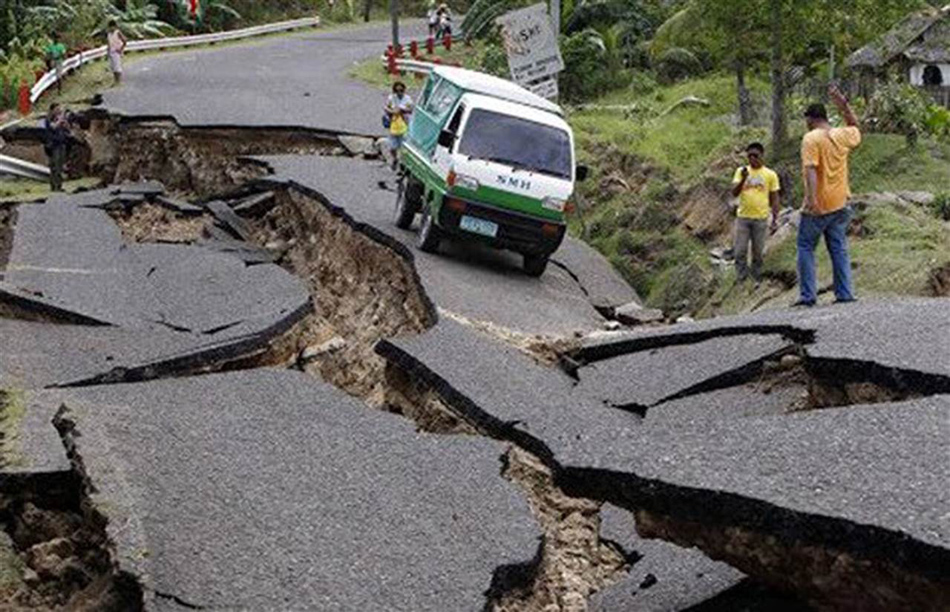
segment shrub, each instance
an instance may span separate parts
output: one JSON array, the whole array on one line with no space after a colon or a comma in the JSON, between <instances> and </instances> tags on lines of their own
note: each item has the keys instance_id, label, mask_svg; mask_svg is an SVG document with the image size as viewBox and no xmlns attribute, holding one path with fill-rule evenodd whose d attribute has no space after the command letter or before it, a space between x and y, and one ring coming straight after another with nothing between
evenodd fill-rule
<instances>
[{"instance_id":1,"label":"shrub","mask_svg":"<svg viewBox=\"0 0 950 612\"><path fill-rule=\"evenodd\" d=\"M933 213L936 217L945 221L950 221L950 192L942 192L944 193L937 194L935 200L931 203L930 207Z\"/></svg>"},{"instance_id":2,"label":"shrub","mask_svg":"<svg viewBox=\"0 0 950 612\"><path fill-rule=\"evenodd\" d=\"M630 82L629 72L623 69L615 70L608 69L607 51L602 38L598 32L591 30L585 31L563 38L561 42L562 54L565 64L565 69L560 78L561 93L567 100L579 100L595 97L613 89L624 86Z\"/></svg>"},{"instance_id":3,"label":"shrub","mask_svg":"<svg viewBox=\"0 0 950 612\"><path fill-rule=\"evenodd\" d=\"M869 123L876 131L901 134L907 138L909 144L914 145L919 135L926 133L931 104L925 93L910 85L894 80L878 87L869 104Z\"/></svg>"},{"instance_id":4,"label":"shrub","mask_svg":"<svg viewBox=\"0 0 950 612\"><path fill-rule=\"evenodd\" d=\"M481 71L500 77L505 78L509 78L509 69L507 57L504 48L499 44L493 44L491 43L486 46L484 53L481 58L479 67Z\"/></svg>"},{"instance_id":5,"label":"shrub","mask_svg":"<svg viewBox=\"0 0 950 612\"><path fill-rule=\"evenodd\" d=\"M928 132L933 135L939 138L950 138L950 110L938 105L932 105L928 110L925 120L925 125Z\"/></svg>"},{"instance_id":6,"label":"shrub","mask_svg":"<svg viewBox=\"0 0 950 612\"><path fill-rule=\"evenodd\" d=\"M671 83L682 79L701 74L703 70L702 64L697 56L690 51L682 48L672 48L663 52L657 57L655 67L660 80L667 83Z\"/></svg>"}]
</instances>

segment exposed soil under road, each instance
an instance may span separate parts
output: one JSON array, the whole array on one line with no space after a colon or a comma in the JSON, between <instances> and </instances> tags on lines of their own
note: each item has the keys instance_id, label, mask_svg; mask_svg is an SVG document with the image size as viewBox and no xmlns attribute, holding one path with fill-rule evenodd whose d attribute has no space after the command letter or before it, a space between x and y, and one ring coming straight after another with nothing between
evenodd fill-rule
<instances>
[{"instance_id":1,"label":"exposed soil under road","mask_svg":"<svg viewBox=\"0 0 950 612\"><path fill-rule=\"evenodd\" d=\"M13 230L16 219L16 208L11 205L0 204L0 278L2 278L2 270L5 269L13 243Z\"/></svg>"}]
</instances>

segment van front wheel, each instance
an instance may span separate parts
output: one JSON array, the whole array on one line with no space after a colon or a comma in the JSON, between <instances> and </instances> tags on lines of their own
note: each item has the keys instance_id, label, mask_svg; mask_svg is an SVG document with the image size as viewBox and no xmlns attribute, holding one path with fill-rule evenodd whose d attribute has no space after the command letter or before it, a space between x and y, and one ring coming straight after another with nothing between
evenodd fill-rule
<instances>
[{"instance_id":1,"label":"van front wheel","mask_svg":"<svg viewBox=\"0 0 950 612\"><path fill-rule=\"evenodd\" d=\"M548 264L549 259L549 255L535 255L523 254L523 268L526 274L532 277L538 277L542 276Z\"/></svg>"},{"instance_id":2,"label":"van front wheel","mask_svg":"<svg viewBox=\"0 0 950 612\"><path fill-rule=\"evenodd\" d=\"M418 248L424 252L433 253L437 251L441 242L440 230L436 225L431 212L431 208L428 206L424 209L417 241Z\"/></svg>"},{"instance_id":3,"label":"van front wheel","mask_svg":"<svg viewBox=\"0 0 950 612\"><path fill-rule=\"evenodd\" d=\"M395 225L401 229L409 229L420 206L422 199L423 186L410 176L407 176L400 179L397 184L397 197L394 214Z\"/></svg>"}]
</instances>

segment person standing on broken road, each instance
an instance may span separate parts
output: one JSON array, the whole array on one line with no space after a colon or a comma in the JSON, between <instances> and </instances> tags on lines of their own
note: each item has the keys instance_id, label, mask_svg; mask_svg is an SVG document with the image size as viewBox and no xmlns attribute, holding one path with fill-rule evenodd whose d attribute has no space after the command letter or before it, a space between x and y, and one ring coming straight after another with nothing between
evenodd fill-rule
<instances>
[{"instance_id":1,"label":"person standing on broken road","mask_svg":"<svg viewBox=\"0 0 950 612\"><path fill-rule=\"evenodd\" d=\"M127 41L118 26L117 20L112 19L109 23L109 30L107 38L108 55L110 67L114 77L114 86L118 86L121 82L123 70L122 61L122 57L126 48Z\"/></svg>"},{"instance_id":2,"label":"person standing on broken road","mask_svg":"<svg viewBox=\"0 0 950 612\"><path fill-rule=\"evenodd\" d=\"M44 149L49 161L50 189L54 192L62 191L63 176L67 154L67 149L70 139L69 116L58 103L53 103L45 120Z\"/></svg>"},{"instance_id":3,"label":"person standing on broken road","mask_svg":"<svg viewBox=\"0 0 950 612\"><path fill-rule=\"evenodd\" d=\"M749 277L748 252L751 242L752 258L751 275L757 286L761 281L761 272L770 211L772 216L771 233L775 232L778 226L780 181L776 173L764 165L765 148L762 144L756 142L749 145L746 150L749 164L736 170L733 180L732 196L739 198L735 230L734 253L737 278L740 283Z\"/></svg>"},{"instance_id":4,"label":"person standing on broken road","mask_svg":"<svg viewBox=\"0 0 950 612\"><path fill-rule=\"evenodd\" d=\"M391 166L394 171L398 168L398 153L404 142L409 129L409 121L414 106L411 98L406 92L406 86L400 80L393 84L392 94L388 96L384 112L384 123L388 122L389 134L389 143L392 156Z\"/></svg>"},{"instance_id":5,"label":"person standing on broken road","mask_svg":"<svg viewBox=\"0 0 950 612\"><path fill-rule=\"evenodd\" d=\"M815 248L823 235L833 265L833 285L837 304L856 301L852 290L851 265L848 248L847 232L853 213L848 203L850 196L848 154L861 143L862 138L857 119L846 99L837 87L832 86L829 90L830 97L848 126L843 128L835 128L830 125L826 108L821 104L813 104L804 112L808 130L802 141L802 161L805 192L797 241L798 255L797 262L800 290L800 297L795 306L813 307L817 301Z\"/></svg>"}]
</instances>

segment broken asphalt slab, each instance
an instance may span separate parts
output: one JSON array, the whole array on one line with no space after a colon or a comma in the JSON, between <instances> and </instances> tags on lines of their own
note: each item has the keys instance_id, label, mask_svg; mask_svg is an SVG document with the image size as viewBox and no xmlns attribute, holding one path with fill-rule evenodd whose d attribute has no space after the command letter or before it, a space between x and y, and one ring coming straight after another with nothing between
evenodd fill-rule
<instances>
[{"instance_id":1,"label":"broken asphalt slab","mask_svg":"<svg viewBox=\"0 0 950 612\"><path fill-rule=\"evenodd\" d=\"M380 182L394 182L395 176L379 163L343 158L307 156L275 156L259 158L274 168L276 180L293 182L333 206L342 208L358 222L365 224L405 245L412 251L417 269L427 291L439 307L471 319L491 322L507 328L528 333L563 335L600 328L605 323L582 284L588 279L602 297L599 301L611 301L621 304L636 300L636 294L616 273L603 257L590 249L579 245L564 247L555 256L565 267L551 266L540 279L528 277L522 272L520 255L472 244L462 245L447 241L438 254L424 253L415 248L416 230L398 230L393 221L394 192L378 188ZM579 282L564 269L578 269L584 276Z\"/></svg>"},{"instance_id":2,"label":"broken asphalt slab","mask_svg":"<svg viewBox=\"0 0 950 612\"><path fill-rule=\"evenodd\" d=\"M536 364L529 358L444 320L434 329L418 337L383 341L376 346L381 355L433 388L460 417L494 437L517 443L542 458L554 469L558 484L572 495L607 501L643 513L649 534L699 547L761 581L819 602L851 597L876 610L896 602L920 604L916 591L931 597L947 591L950 539L947 456L950 451L950 407L946 395L902 404L848 407L780 416L697 423L691 426L640 425L638 418L592 401L582 384L575 390L559 379L565 375ZM668 516L706 530L683 535L662 526ZM745 547L722 542L733 528L749 534ZM646 390L666 372L655 372L644 380ZM833 564L842 554L855 561L841 566ZM812 583L814 575L829 575L829 581Z\"/></svg>"},{"instance_id":3,"label":"broken asphalt slab","mask_svg":"<svg viewBox=\"0 0 950 612\"><path fill-rule=\"evenodd\" d=\"M56 314L57 320L68 319L68 313L74 313L73 322L96 322L134 329L164 327L187 333L210 334L255 321L269 321L275 316L295 317L309 302L309 294L302 282L275 264L248 266L244 264L250 253L235 254L182 244L125 244L113 220L104 211L76 206L71 197L63 197L23 208L14 236L13 247L5 276L7 302L16 301L20 310L32 306L42 314ZM216 339L229 337L225 332Z\"/></svg>"},{"instance_id":4,"label":"broken asphalt slab","mask_svg":"<svg viewBox=\"0 0 950 612\"><path fill-rule=\"evenodd\" d=\"M598 397L613 406L643 409L674 397L696 393L705 388L730 387L749 379L761 370L763 362L791 349L793 345L780 335L749 335L714 338L693 344L667 347L620 356L581 368L577 372L580 381L577 388L589 395Z\"/></svg>"},{"instance_id":5,"label":"broken asphalt slab","mask_svg":"<svg viewBox=\"0 0 950 612\"><path fill-rule=\"evenodd\" d=\"M172 595L189 605L213 608L380 610L482 610L496 573L506 566L530 563L538 550L540 531L518 489L500 476L502 445L484 439L425 435L415 431L410 421L365 407L360 402L304 374L290 371L258 370L132 385L96 387L63 396L67 410L59 424L73 431L68 437L95 491L92 502L106 517L121 567L142 579L148 590Z\"/></svg>"},{"instance_id":6,"label":"broken asphalt slab","mask_svg":"<svg viewBox=\"0 0 950 612\"><path fill-rule=\"evenodd\" d=\"M691 609L739 585L746 578L742 573L726 564L712 560L696 549L683 548L663 541L640 538L636 533L633 517L630 513L610 504L603 504L600 514L601 526L600 537L621 547L632 566L625 577L592 597L591 610L598 612L620 612L628 610L642 612L664 612Z\"/></svg>"},{"instance_id":7,"label":"broken asphalt slab","mask_svg":"<svg viewBox=\"0 0 950 612\"><path fill-rule=\"evenodd\" d=\"M810 359L825 361L841 375L848 366L866 369L874 366L899 373L918 372L927 375L950 376L950 328L945 323L949 301L945 299L905 298L889 300L869 300L843 305L824 306L807 309L784 309L758 312L753 314L719 318L598 338L586 343L571 355L582 363L591 363L630 353L678 344L692 344L702 340L733 335L762 334L780 334L804 347Z\"/></svg>"},{"instance_id":8,"label":"broken asphalt slab","mask_svg":"<svg viewBox=\"0 0 950 612\"><path fill-rule=\"evenodd\" d=\"M637 510L637 525L640 535L667 539L688 546L696 545L709 554L776 588L794 591L818 605L834 609L901 610L939 610L948 607L950 579L950 488L950 467L945 460L950 449L950 397L940 396L906 403L812 411L781 417L751 418L741 422L704 423L699 427L652 430L647 437L634 432L624 436L630 448L639 449L623 458L612 450L587 449L583 457L572 453L569 464L597 464L563 476L568 492L609 499L613 503Z\"/></svg>"}]
</instances>

